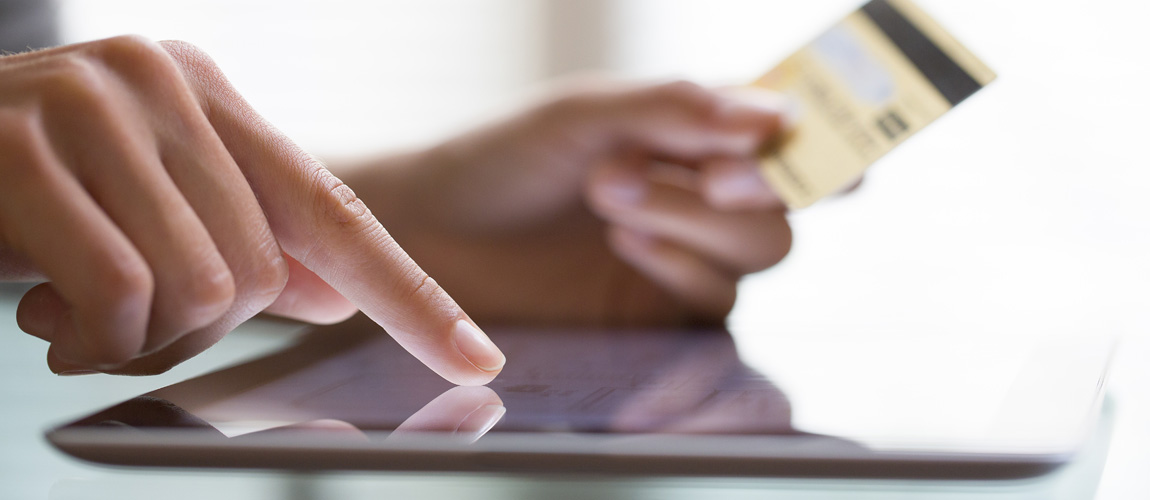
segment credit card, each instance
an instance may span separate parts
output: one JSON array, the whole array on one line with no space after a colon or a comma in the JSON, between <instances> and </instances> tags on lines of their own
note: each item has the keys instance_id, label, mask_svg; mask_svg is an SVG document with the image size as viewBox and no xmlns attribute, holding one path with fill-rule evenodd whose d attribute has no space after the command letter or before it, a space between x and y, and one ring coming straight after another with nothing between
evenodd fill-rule
<instances>
[{"instance_id":1,"label":"credit card","mask_svg":"<svg viewBox=\"0 0 1150 500\"><path fill-rule=\"evenodd\" d=\"M992 81L996 74L909 0L871 0L752 84L791 96L798 105L795 127L762 160L763 175L790 208L806 207L826 196L840 191L863 175L864 170L889 151Z\"/></svg>"}]
</instances>

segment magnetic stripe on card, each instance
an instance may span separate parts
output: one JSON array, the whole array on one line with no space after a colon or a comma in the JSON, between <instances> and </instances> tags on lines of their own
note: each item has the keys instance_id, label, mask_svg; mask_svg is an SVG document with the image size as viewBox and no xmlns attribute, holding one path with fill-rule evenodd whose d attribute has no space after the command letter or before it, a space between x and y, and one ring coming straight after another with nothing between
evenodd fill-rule
<instances>
[{"instance_id":1,"label":"magnetic stripe on card","mask_svg":"<svg viewBox=\"0 0 1150 500\"><path fill-rule=\"evenodd\" d=\"M860 8L870 19L891 41L916 68L940 93L953 106L964 100L983 87L980 83L947 54L916 26L885 0L873 0Z\"/></svg>"}]
</instances>

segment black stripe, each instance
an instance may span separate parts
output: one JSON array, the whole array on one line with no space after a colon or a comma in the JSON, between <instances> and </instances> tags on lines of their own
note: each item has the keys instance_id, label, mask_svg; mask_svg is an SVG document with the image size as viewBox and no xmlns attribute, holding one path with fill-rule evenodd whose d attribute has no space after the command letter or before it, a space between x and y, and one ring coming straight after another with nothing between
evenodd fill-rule
<instances>
[{"instance_id":1,"label":"black stripe","mask_svg":"<svg viewBox=\"0 0 1150 500\"><path fill-rule=\"evenodd\" d=\"M928 37L885 0L872 0L861 9L884 33L952 105L956 105L978 91L983 86L944 52Z\"/></svg>"}]
</instances>

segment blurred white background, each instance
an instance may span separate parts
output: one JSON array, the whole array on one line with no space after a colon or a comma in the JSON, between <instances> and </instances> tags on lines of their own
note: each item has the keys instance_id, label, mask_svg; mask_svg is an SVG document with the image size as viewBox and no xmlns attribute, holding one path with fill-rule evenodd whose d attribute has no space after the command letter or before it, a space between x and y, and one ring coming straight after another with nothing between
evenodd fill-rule
<instances>
[{"instance_id":1,"label":"blurred white background","mask_svg":"<svg viewBox=\"0 0 1150 500\"><path fill-rule=\"evenodd\" d=\"M1145 149L1150 111L1147 20L1150 4L1131 0L1076 2L1063 0L921 0L921 4L999 72L999 80L879 163L857 193L795 214L795 251L781 266L746 280L732 322L751 353L757 338L844 329L864 334L902 329L961 343L965 331L1026 336L1070 329L1127 335L1125 357L1150 354L1150 166ZM409 0L405 1L63 0L62 7L66 42L130 33L187 40L207 50L261 112L306 148L323 155L361 154L431 142L514 106L555 76L574 70L604 70L626 78L684 77L713 85L748 82L858 4L843 0ZM1122 440L1117 441L1098 498L1128 498L1131 492L1149 492L1150 436L1143 423L1150 420L1150 358L1122 359L1114 378Z\"/></svg>"}]
</instances>

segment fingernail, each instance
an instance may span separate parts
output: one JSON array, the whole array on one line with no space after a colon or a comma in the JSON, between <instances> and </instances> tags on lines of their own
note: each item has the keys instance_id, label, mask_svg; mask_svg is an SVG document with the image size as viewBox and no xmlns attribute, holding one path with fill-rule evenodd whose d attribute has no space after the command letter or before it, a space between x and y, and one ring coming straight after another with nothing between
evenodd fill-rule
<instances>
[{"instance_id":1,"label":"fingernail","mask_svg":"<svg viewBox=\"0 0 1150 500\"><path fill-rule=\"evenodd\" d=\"M501 370L505 363L505 357L486 334L466 320L459 320L455 325L453 335L458 349L472 364L483 371L494 372Z\"/></svg>"},{"instance_id":2,"label":"fingernail","mask_svg":"<svg viewBox=\"0 0 1150 500\"><path fill-rule=\"evenodd\" d=\"M783 129L788 130L793 129L800 119L801 111L799 101L792 96L758 87L749 86L747 87L738 87L727 90L726 94L733 97L744 104L778 115Z\"/></svg>"},{"instance_id":3,"label":"fingernail","mask_svg":"<svg viewBox=\"0 0 1150 500\"><path fill-rule=\"evenodd\" d=\"M23 331L41 338L51 338L50 335L53 331L54 327L55 319L37 312L25 312L21 309L18 309L17 318L17 326Z\"/></svg>"},{"instance_id":4,"label":"fingernail","mask_svg":"<svg viewBox=\"0 0 1150 500\"><path fill-rule=\"evenodd\" d=\"M625 229L621 230L621 234L624 245L639 250L646 250L651 248L655 242L655 238L648 233L632 229Z\"/></svg>"},{"instance_id":5,"label":"fingernail","mask_svg":"<svg viewBox=\"0 0 1150 500\"><path fill-rule=\"evenodd\" d=\"M93 375L101 372L93 370L81 369L76 370L65 370L57 373L58 376L76 376Z\"/></svg>"},{"instance_id":6,"label":"fingernail","mask_svg":"<svg viewBox=\"0 0 1150 500\"><path fill-rule=\"evenodd\" d=\"M733 201L756 200L764 197L764 194L769 192L767 185L757 168L748 165L724 170L720 173L715 175L713 179L715 195Z\"/></svg>"},{"instance_id":7,"label":"fingernail","mask_svg":"<svg viewBox=\"0 0 1150 500\"><path fill-rule=\"evenodd\" d=\"M612 202L624 205L639 205L645 199L647 192L647 186L645 182L637 176L627 175L614 175L601 182L599 189L602 194Z\"/></svg>"},{"instance_id":8,"label":"fingernail","mask_svg":"<svg viewBox=\"0 0 1150 500\"><path fill-rule=\"evenodd\" d=\"M456 431L457 433L466 435L473 441L483 436L498 423L506 412L506 408L501 405L486 405L469 414L460 424Z\"/></svg>"},{"instance_id":9,"label":"fingernail","mask_svg":"<svg viewBox=\"0 0 1150 500\"><path fill-rule=\"evenodd\" d=\"M796 127L800 120L801 116L801 110L799 101L787 95L782 101L779 113L782 129L787 131L792 130Z\"/></svg>"}]
</instances>

